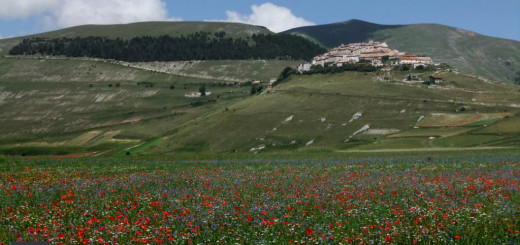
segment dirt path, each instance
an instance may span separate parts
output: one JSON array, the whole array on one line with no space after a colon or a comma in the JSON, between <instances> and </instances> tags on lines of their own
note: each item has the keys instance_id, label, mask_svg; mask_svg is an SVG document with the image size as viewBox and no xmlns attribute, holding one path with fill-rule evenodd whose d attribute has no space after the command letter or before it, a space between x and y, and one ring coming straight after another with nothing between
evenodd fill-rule
<instances>
[{"instance_id":1,"label":"dirt path","mask_svg":"<svg viewBox=\"0 0 520 245\"><path fill-rule=\"evenodd\" d=\"M89 156L99 153L101 152L89 152L87 153L77 153L65 155L60 155L50 156L51 159L58 159L75 158Z\"/></svg>"}]
</instances>

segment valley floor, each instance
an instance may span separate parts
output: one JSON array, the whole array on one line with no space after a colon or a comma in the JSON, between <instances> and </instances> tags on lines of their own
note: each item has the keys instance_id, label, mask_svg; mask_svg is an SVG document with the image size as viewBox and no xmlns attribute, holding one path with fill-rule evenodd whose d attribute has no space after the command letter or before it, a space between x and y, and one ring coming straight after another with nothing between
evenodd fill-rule
<instances>
[{"instance_id":1,"label":"valley floor","mask_svg":"<svg viewBox=\"0 0 520 245\"><path fill-rule=\"evenodd\" d=\"M375 154L364 156L310 154L292 158L278 159L265 155L255 159L172 160L175 156L108 158L50 159L0 158L0 231L0 243L19 241L47 241L58 244L83 243L194 243L331 244L387 243L392 244L435 243L470 244L515 243L520 237L518 210L520 201L520 155L516 152L459 153L428 155Z\"/></svg>"}]
</instances>

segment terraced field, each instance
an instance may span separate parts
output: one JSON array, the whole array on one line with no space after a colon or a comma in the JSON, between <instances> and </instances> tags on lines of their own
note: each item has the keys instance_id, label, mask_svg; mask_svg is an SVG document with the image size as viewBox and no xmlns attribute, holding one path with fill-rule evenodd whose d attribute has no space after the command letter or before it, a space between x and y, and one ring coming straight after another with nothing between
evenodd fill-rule
<instances>
[{"instance_id":1,"label":"terraced field","mask_svg":"<svg viewBox=\"0 0 520 245\"><path fill-rule=\"evenodd\" d=\"M509 117L513 115L512 113L491 113L485 114L478 113L474 114L432 114L428 116L423 120L416 126L423 127L449 127L472 126L480 126L489 125L493 123L506 117Z\"/></svg>"}]
</instances>

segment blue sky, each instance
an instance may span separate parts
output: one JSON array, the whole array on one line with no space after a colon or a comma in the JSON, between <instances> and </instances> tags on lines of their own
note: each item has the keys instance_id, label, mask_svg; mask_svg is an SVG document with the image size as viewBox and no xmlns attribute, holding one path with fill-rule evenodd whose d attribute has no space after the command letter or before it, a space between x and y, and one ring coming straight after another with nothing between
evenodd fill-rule
<instances>
[{"instance_id":1,"label":"blue sky","mask_svg":"<svg viewBox=\"0 0 520 245\"><path fill-rule=\"evenodd\" d=\"M328 24L353 19L359 19L381 24L438 23L477 32L486 35L512 39L520 41L520 0L439 0L431 1L401 0L381 1L369 0L336 0L314 1L279 0L265 1L230 0L65 0L0 0L0 37L4 38L48 31L83 24L110 24L157 20L179 20L194 21L213 20L239 22L262 25L276 32L304 25Z\"/></svg>"}]
</instances>

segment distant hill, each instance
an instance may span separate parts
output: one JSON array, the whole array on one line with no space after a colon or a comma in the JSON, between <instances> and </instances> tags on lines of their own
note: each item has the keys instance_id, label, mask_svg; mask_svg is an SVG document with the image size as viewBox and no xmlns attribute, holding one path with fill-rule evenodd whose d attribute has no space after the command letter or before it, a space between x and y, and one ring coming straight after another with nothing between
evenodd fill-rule
<instances>
[{"instance_id":1,"label":"distant hill","mask_svg":"<svg viewBox=\"0 0 520 245\"><path fill-rule=\"evenodd\" d=\"M0 40L0 54L6 54L8 50L24 38L31 37L38 37L55 38L66 37L70 38L77 37L84 37L95 36L111 38L117 38L130 39L137 36L155 36L168 35L176 37L182 35L186 35L197 32L207 32L211 33L225 31L228 37L237 38L245 38L255 34L274 34L265 27L236 23L214 22L187 22L143 22L127 24L109 25L84 25L38 34L27 36Z\"/></svg>"},{"instance_id":2,"label":"distant hill","mask_svg":"<svg viewBox=\"0 0 520 245\"><path fill-rule=\"evenodd\" d=\"M135 24L131 27L117 28L110 26L102 26L77 33L70 37L51 37L47 35L43 35L24 38L8 50L10 55L27 55L85 57L120 60L134 62L174 61L197 60L236 60L263 59L306 60L324 52L324 48L302 37L288 34L260 33L252 25L250 29L244 25L237 29L237 25L210 23L209 28L206 24L192 22L170 26L171 29L157 28L147 28L141 24ZM98 29L113 29L119 35L108 37L98 31ZM126 38L131 32L135 37ZM157 30L151 33L147 30ZM145 31L139 32L140 27ZM226 32L229 28L231 35Z\"/></svg>"},{"instance_id":3,"label":"distant hill","mask_svg":"<svg viewBox=\"0 0 520 245\"><path fill-rule=\"evenodd\" d=\"M504 82L513 83L518 76L517 72L520 72L520 42L486 36L473 32L451 27L435 24L391 25L381 25L358 20L351 20L343 22L330 24L296 28L283 32L291 34L303 36L319 43L326 47L330 48L344 43L359 42L371 40L386 41L393 48L412 54L431 56L435 62L444 62L462 71Z\"/></svg>"},{"instance_id":4,"label":"distant hill","mask_svg":"<svg viewBox=\"0 0 520 245\"><path fill-rule=\"evenodd\" d=\"M255 26L246 24L219 22L205 22L188 21L184 22L142 22L126 24L106 25L83 25L29 36L35 36L52 38L65 37L77 37L100 36L111 38L122 38L129 39L138 36L157 36L164 35L177 36L190 34L196 32L215 32L224 31L229 35L235 37L245 37L254 34L272 34L272 32L266 28L261 26Z\"/></svg>"}]
</instances>

